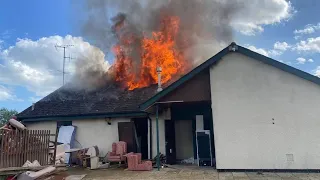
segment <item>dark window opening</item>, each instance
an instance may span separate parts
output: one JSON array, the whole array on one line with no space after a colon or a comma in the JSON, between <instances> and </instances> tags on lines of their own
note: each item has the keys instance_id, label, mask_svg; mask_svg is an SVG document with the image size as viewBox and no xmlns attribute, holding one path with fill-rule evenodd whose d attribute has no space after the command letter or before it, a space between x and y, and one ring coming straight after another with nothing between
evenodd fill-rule
<instances>
[{"instance_id":1,"label":"dark window opening","mask_svg":"<svg viewBox=\"0 0 320 180\"><path fill-rule=\"evenodd\" d=\"M72 126L72 121L57 121L57 126L58 130L61 126Z\"/></svg>"}]
</instances>

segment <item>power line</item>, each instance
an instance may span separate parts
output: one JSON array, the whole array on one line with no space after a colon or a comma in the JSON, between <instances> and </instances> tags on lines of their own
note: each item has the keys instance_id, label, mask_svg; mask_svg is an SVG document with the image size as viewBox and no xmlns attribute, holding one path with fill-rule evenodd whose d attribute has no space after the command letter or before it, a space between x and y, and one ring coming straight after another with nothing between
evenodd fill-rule
<instances>
[{"instance_id":1,"label":"power line","mask_svg":"<svg viewBox=\"0 0 320 180\"><path fill-rule=\"evenodd\" d=\"M65 60L67 59L71 60L69 59L75 59L69 56L68 57L64 54L66 54L66 48L74 46L75 45L55 45L56 50L58 48L63 48L63 66L62 70L63 82L63 86L65 83L65 73L66 75L65 68Z\"/></svg>"}]
</instances>

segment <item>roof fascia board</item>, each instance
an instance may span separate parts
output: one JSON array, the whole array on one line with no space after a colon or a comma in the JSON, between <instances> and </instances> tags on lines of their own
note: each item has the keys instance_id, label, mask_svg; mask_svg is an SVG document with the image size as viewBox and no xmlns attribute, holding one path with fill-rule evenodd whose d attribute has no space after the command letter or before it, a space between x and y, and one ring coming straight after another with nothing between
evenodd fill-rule
<instances>
[{"instance_id":1,"label":"roof fascia board","mask_svg":"<svg viewBox=\"0 0 320 180\"><path fill-rule=\"evenodd\" d=\"M47 121L65 121L69 120L86 119L91 119L108 118L127 117L145 117L149 115L145 112L131 112L125 113L125 112L123 113L110 113L106 114L90 115L83 115L65 116L60 116L42 117L17 117L20 119L24 122L30 122Z\"/></svg>"}]
</instances>

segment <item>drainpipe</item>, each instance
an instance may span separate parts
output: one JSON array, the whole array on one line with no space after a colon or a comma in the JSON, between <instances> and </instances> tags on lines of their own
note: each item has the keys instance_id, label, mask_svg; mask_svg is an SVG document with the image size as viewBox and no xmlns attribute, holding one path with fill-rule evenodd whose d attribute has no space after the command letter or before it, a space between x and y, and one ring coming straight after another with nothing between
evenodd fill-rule
<instances>
[{"instance_id":1,"label":"drainpipe","mask_svg":"<svg viewBox=\"0 0 320 180\"><path fill-rule=\"evenodd\" d=\"M157 168L159 172L160 168L160 160L159 145L159 124L158 120L159 122L158 118L159 120L158 114L158 110L159 108L157 103L156 106L156 129L157 145Z\"/></svg>"},{"instance_id":2,"label":"drainpipe","mask_svg":"<svg viewBox=\"0 0 320 180\"><path fill-rule=\"evenodd\" d=\"M153 139L152 132L152 120L148 115L149 125L150 125L149 128L149 138L150 136L149 143L149 148L150 158L151 160L153 156L152 155L152 146L153 148L152 143L152 137Z\"/></svg>"}]
</instances>

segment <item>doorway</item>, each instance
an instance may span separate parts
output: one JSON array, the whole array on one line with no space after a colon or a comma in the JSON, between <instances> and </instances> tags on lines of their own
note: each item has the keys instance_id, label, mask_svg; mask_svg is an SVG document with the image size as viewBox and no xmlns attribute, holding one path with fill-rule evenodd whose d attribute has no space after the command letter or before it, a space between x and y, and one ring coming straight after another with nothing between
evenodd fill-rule
<instances>
[{"instance_id":1,"label":"doorway","mask_svg":"<svg viewBox=\"0 0 320 180\"><path fill-rule=\"evenodd\" d=\"M134 134L137 147L137 151L135 152L138 152L142 154L142 159L148 159L148 119L146 118L134 118L133 121L135 125L135 134Z\"/></svg>"},{"instance_id":2,"label":"doorway","mask_svg":"<svg viewBox=\"0 0 320 180\"><path fill-rule=\"evenodd\" d=\"M166 163L169 164L175 164L176 162L176 150L175 133L175 122L172 120L165 120L165 140L166 158Z\"/></svg>"},{"instance_id":3,"label":"doorway","mask_svg":"<svg viewBox=\"0 0 320 180\"><path fill-rule=\"evenodd\" d=\"M148 159L148 123L147 118L135 118L130 122L120 122L118 123L119 141L123 141L127 143L127 152L130 152L141 153L142 157L142 159Z\"/></svg>"}]
</instances>

